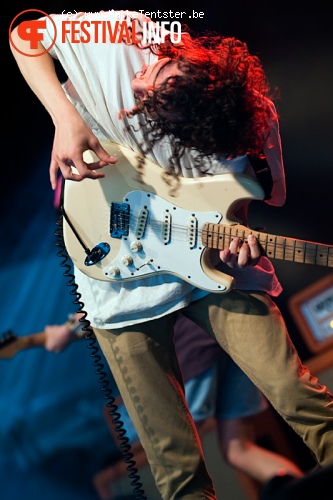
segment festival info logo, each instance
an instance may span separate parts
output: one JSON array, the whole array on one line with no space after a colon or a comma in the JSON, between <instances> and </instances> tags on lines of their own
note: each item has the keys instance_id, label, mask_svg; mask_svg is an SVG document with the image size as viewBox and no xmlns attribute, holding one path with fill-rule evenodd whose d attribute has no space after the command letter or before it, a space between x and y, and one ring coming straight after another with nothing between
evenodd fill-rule
<instances>
[{"instance_id":1,"label":"festival info logo","mask_svg":"<svg viewBox=\"0 0 333 500\"><path fill-rule=\"evenodd\" d=\"M31 57L41 56L50 50L53 46L56 40L57 32L56 25L51 17L43 11L35 9L31 9L20 12L13 20L9 28L9 36L10 42L16 51L17 51L24 55ZM52 41L49 47L45 48L45 50L37 53L25 52L22 48L18 48L13 41L11 33L14 23L20 18L24 19L18 24L17 33L20 39L29 43L29 49L38 49L38 42L43 42L44 37L43 35L43 31L46 27L46 19L25 20L27 14L37 13L39 17L43 16L51 21L54 28L54 32Z\"/></svg>"},{"instance_id":2,"label":"festival info logo","mask_svg":"<svg viewBox=\"0 0 333 500\"><path fill-rule=\"evenodd\" d=\"M34 57L42 55L49 51L55 43L58 35L60 43L65 43L67 38L72 43L119 43L124 42L130 44L140 43L144 45L149 44L163 43L168 36L173 44L181 42L181 23L177 21L163 21L151 22L142 12L134 13L127 11L108 11L102 19L92 18L87 12L80 19L76 19L69 12L58 27L58 34L56 25L53 19L43 11L32 9L22 12L15 17L10 25L9 34L11 44L21 54ZM21 43L19 49L15 44L11 35L13 24L21 17L29 13L38 13L40 19L32 20L24 20L19 23L17 29L17 35L22 41L27 42L26 53ZM51 44L42 51L37 51L40 42L44 45L44 30L48 27L48 35L51 39ZM52 22L54 33L50 32L50 26L47 27L47 18ZM109 15L110 19L104 19Z\"/></svg>"}]
</instances>

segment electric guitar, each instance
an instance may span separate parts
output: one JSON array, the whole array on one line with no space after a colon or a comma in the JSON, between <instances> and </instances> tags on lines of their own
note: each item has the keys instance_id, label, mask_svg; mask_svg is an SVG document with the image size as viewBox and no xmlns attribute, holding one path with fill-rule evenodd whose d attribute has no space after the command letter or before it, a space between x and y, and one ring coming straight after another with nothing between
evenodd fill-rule
<instances>
[{"instance_id":1,"label":"electric guitar","mask_svg":"<svg viewBox=\"0 0 333 500\"><path fill-rule=\"evenodd\" d=\"M46 340L46 334L43 330L43 332L34 333L23 336L17 336L12 330L8 330L1 335L0 340L0 359L10 359L14 357L18 352L28 349L36 347L44 347ZM74 321L69 324L70 333L75 333L78 339L83 336L85 332L83 328L84 323L78 321Z\"/></svg>"},{"instance_id":2,"label":"electric guitar","mask_svg":"<svg viewBox=\"0 0 333 500\"><path fill-rule=\"evenodd\" d=\"M202 289L218 293L228 292L233 287L233 278L215 268L211 258L211 249L227 249L232 239L237 236L245 240L251 233L255 235L269 258L333 267L333 246L258 232L240 224L234 213L236 207L251 200L264 198L263 190L257 181L244 174L225 174L196 178L180 178L178 188L174 190L161 178L164 170L149 160L138 161L138 154L120 145L104 140L103 145L110 155L118 156L117 164L104 167L105 177L97 180L85 179L80 182L65 181L63 196L63 232L66 249L75 266L88 276L97 280L119 282L146 278L153 275L167 273L175 275ZM98 159L92 151L85 151L84 160L89 163Z\"/></svg>"}]
</instances>

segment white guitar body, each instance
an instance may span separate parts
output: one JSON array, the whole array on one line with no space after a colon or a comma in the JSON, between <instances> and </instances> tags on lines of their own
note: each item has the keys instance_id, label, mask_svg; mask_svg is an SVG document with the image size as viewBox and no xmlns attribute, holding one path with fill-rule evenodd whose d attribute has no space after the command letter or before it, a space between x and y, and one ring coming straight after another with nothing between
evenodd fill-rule
<instances>
[{"instance_id":1,"label":"white guitar body","mask_svg":"<svg viewBox=\"0 0 333 500\"><path fill-rule=\"evenodd\" d=\"M176 275L198 287L213 292L227 292L232 286L233 278L215 269L209 258L210 250L203 246L201 239L201 227L208 222L231 225L239 222L233 214L234 207L243 200L263 199L263 190L256 181L245 175L224 174L210 177L190 178L181 178L179 187L174 194L162 177L163 170L147 159L142 168L138 168L137 153L111 142L103 142L103 146L110 154L118 157L117 164L104 167L105 178L97 180L86 179L80 182L66 181L64 189L64 240L67 251L75 266L94 279L114 282L144 278L152 274L167 273ZM106 255L96 263L87 262L87 252L83 247L70 225L74 227L77 234L88 249L102 248ZM88 150L85 154L85 162L96 161L96 156Z\"/></svg>"}]
</instances>

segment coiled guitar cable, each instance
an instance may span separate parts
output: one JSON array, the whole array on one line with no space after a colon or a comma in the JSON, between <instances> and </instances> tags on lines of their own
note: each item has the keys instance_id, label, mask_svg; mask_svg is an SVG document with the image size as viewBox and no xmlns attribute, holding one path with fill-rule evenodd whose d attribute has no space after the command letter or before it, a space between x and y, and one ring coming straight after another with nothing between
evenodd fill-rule
<instances>
[{"instance_id":1,"label":"coiled guitar cable","mask_svg":"<svg viewBox=\"0 0 333 500\"><path fill-rule=\"evenodd\" d=\"M72 270L72 265L69 263L70 259L65 246L63 234L63 229L64 209L60 206L60 215L56 223L57 227L56 232L56 246L60 248L57 254L61 259L60 265L64 268L64 276L68 279L67 286L71 287L70 294L74 296L73 303L77 308L76 312L82 314L80 321L83 325L82 329L85 333L85 338L90 342L86 345L91 351L90 355L93 359L93 364L96 369L96 373L98 376L98 381L101 385L101 390L105 393L104 397L107 401L106 405L109 410L109 414L112 418L112 423L114 426L117 437L120 442L119 447L123 453L123 461L127 464L128 476L131 482L133 488L133 492L137 499L143 500L147 500L136 465L129 440L126 434L126 430L117 406L115 402L115 398L112 393L112 388L107 376L101 355L99 353L99 346L88 319L86 311L84 311L84 304L81 300L81 295L75 282L75 277Z\"/></svg>"}]
</instances>

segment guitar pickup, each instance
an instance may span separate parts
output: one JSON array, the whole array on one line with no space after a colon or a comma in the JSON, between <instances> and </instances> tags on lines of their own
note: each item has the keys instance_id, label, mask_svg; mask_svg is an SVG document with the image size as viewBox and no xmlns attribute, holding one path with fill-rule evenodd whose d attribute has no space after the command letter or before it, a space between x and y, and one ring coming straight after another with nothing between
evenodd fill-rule
<instances>
[{"instance_id":1,"label":"guitar pickup","mask_svg":"<svg viewBox=\"0 0 333 500\"><path fill-rule=\"evenodd\" d=\"M165 244L169 243L171 238L171 215L169 211L165 211L164 213L164 217L162 225L162 239L164 243Z\"/></svg>"},{"instance_id":2,"label":"guitar pickup","mask_svg":"<svg viewBox=\"0 0 333 500\"><path fill-rule=\"evenodd\" d=\"M129 232L130 210L130 206L128 203L124 203L112 202L110 206L110 236L114 238L120 239L124 236L128 236Z\"/></svg>"},{"instance_id":3,"label":"guitar pickup","mask_svg":"<svg viewBox=\"0 0 333 500\"><path fill-rule=\"evenodd\" d=\"M144 233L147 222L148 216L148 209L144 208L140 210L139 214L135 231L136 238L142 238Z\"/></svg>"},{"instance_id":4,"label":"guitar pickup","mask_svg":"<svg viewBox=\"0 0 333 500\"><path fill-rule=\"evenodd\" d=\"M190 250L191 249L192 249L196 246L197 242L197 232L198 222L196 217L195 216L191 216L189 220L189 222L187 232L187 236Z\"/></svg>"}]
</instances>

